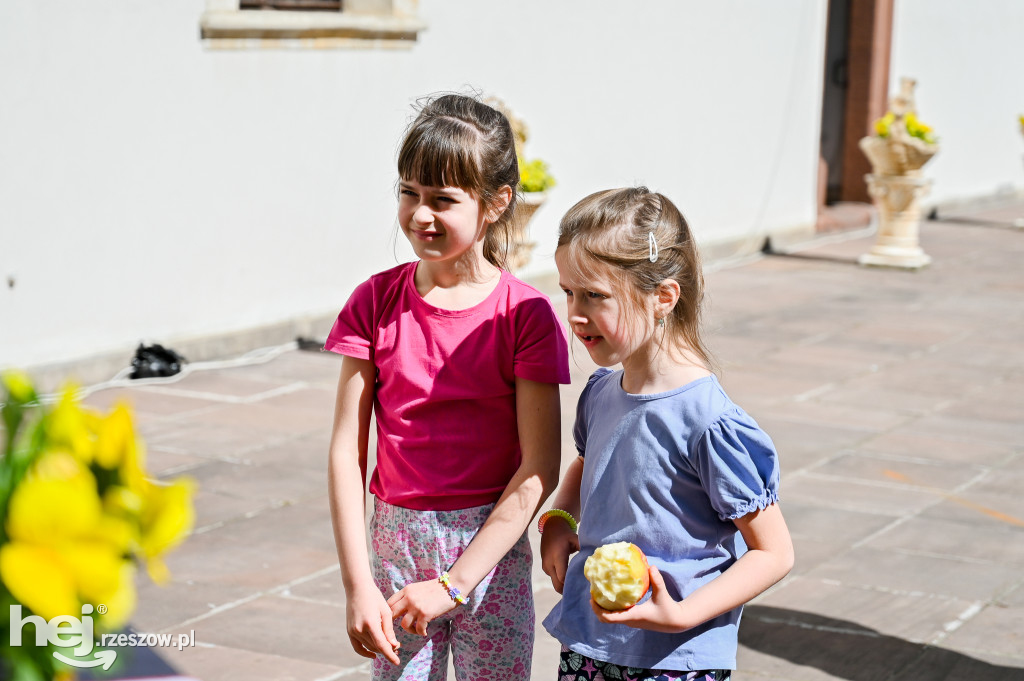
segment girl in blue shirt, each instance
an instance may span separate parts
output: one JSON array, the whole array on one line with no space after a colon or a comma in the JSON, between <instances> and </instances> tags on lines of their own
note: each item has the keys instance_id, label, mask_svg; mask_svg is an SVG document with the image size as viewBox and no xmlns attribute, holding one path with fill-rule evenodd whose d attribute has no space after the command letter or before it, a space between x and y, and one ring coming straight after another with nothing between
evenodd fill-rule
<instances>
[{"instance_id":1,"label":"girl in blue shirt","mask_svg":"<svg viewBox=\"0 0 1024 681\"><path fill-rule=\"evenodd\" d=\"M793 565L792 541L777 502L780 469L772 441L745 412L728 398L711 369L712 361L699 333L703 280L698 252L685 218L667 198L642 187L602 191L581 200L562 219L555 258L567 302L570 328L600 367L622 364L621 370L599 369L590 379L580 398L574 432L579 457L570 465L551 510L542 517L541 565L562 598L543 624L563 645L558 681L728 679L735 666L738 628L742 605L784 577ZM608 612L592 601L582 565L599 545L628 540L644 551L650 564L651 596L626 611ZM578 534L568 516L580 519Z\"/></svg>"}]
</instances>

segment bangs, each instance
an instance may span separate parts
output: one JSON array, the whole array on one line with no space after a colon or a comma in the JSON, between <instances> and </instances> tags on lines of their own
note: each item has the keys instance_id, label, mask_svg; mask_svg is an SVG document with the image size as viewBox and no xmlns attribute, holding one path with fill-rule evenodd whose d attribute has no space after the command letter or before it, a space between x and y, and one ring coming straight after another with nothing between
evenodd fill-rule
<instances>
[{"instance_id":1,"label":"bangs","mask_svg":"<svg viewBox=\"0 0 1024 681\"><path fill-rule=\"evenodd\" d=\"M620 298L625 293L627 298L632 298L630 282L628 273L610 263L608 258L585 239L575 239L558 247L565 255L564 263L567 270L565 274L573 281L581 284L592 283L596 281L606 282Z\"/></svg>"},{"instance_id":2,"label":"bangs","mask_svg":"<svg viewBox=\"0 0 1024 681\"><path fill-rule=\"evenodd\" d=\"M401 179L414 181L423 185L437 187L455 187L474 192L479 196L483 195L485 186L479 155L480 133L473 127L457 119L446 117L438 117L418 122L407 136L399 154L398 171Z\"/></svg>"}]
</instances>

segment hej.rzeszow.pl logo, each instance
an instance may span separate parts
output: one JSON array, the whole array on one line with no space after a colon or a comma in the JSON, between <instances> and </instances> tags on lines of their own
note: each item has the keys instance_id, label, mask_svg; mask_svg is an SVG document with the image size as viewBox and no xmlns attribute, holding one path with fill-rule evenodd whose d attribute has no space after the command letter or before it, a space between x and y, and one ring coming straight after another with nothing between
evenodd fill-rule
<instances>
[{"instance_id":1,"label":"hej.rzeszow.pl logo","mask_svg":"<svg viewBox=\"0 0 1024 681\"><path fill-rule=\"evenodd\" d=\"M22 605L10 605L10 646L22 646L22 632L24 625L30 622L35 625L35 646L44 646L48 643L61 648L74 648L71 658L58 651L53 652L54 658L71 666L85 668L102 666L107 671L116 659L117 651L108 649L101 650L92 655L95 637L92 616L94 609L91 604L83 604L81 618L68 615L53 617L48 623L43 617L36 615L22 616ZM102 635L100 646L158 646L167 647L175 645L172 634L133 634L119 633ZM178 634L177 647L180 651L185 646L195 647L194 629L188 634ZM97 607L101 615L105 610L105 606L101 605Z\"/></svg>"}]
</instances>

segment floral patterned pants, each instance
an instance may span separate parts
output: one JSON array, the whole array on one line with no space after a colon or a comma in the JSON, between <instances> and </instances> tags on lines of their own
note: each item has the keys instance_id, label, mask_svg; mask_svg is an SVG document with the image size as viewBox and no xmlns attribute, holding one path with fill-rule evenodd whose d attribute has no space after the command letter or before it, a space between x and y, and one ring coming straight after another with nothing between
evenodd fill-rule
<instances>
[{"instance_id":1,"label":"floral patterned pants","mask_svg":"<svg viewBox=\"0 0 1024 681\"><path fill-rule=\"evenodd\" d=\"M460 681L492 681L529 678L531 668L535 617L532 587L532 551L525 531L523 536L476 588L465 595L469 602L428 623L427 637L410 634L396 625L395 632L401 645L398 652L402 664L395 666L379 655L372 663L373 679L381 681L444 681L447 677L449 648L452 652L456 678ZM453 564L469 544L490 513L493 505L450 511L417 511L394 506L376 499L370 526L373 574L378 587L386 598L410 583L436 579Z\"/></svg>"},{"instance_id":2,"label":"floral patterned pants","mask_svg":"<svg viewBox=\"0 0 1024 681\"><path fill-rule=\"evenodd\" d=\"M730 681L731 674L730 670L680 671L637 668L617 665L592 659L562 646L559 666L558 681Z\"/></svg>"}]
</instances>

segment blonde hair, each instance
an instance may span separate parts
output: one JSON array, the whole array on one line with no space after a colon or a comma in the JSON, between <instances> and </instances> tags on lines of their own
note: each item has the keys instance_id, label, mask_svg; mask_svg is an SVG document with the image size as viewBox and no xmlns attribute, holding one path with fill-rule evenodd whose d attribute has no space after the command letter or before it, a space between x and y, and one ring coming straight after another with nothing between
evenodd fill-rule
<instances>
[{"instance_id":1,"label":"blonde hair","mask_svg":"<svg viewBox=\"0 0 1024 681\"><path fill-rule=\"evenodd\" d=\"M680 296L675 306L666 317L666 338L680 351L691 354L709 370L714 370L715 362L702 337L701 322L704 282L699 252L688 224L679 210L667 197L643 187L602 190L586 197L573 206L561 220L557 248L566 248L570 265L579 273L592 271L595 265L604 266L624 298L632 303L632 321L640 321L646 295L655 292L666 278L673 280L680 286Z\"/></svg>"},{"instance_id":2,"label":"blonde hair","mask_svg":"<svg viewBox=\"0 0 1024 681\"><path fill-rule=\"evenodd\" d=\"M488 227L484 243L484 257L500 269L506 269L511 233L510 226L515 213L519 172L515 146L515 137L508 119L499 111L469 96L454 94L446 94L427 101L405 133L400 149L397 164L400 178L429 186L451 186L475 193L486 210L497 201L500 189L506 185L512 189L512 199L499 218Z\"/></svg>"}]
</instances>

